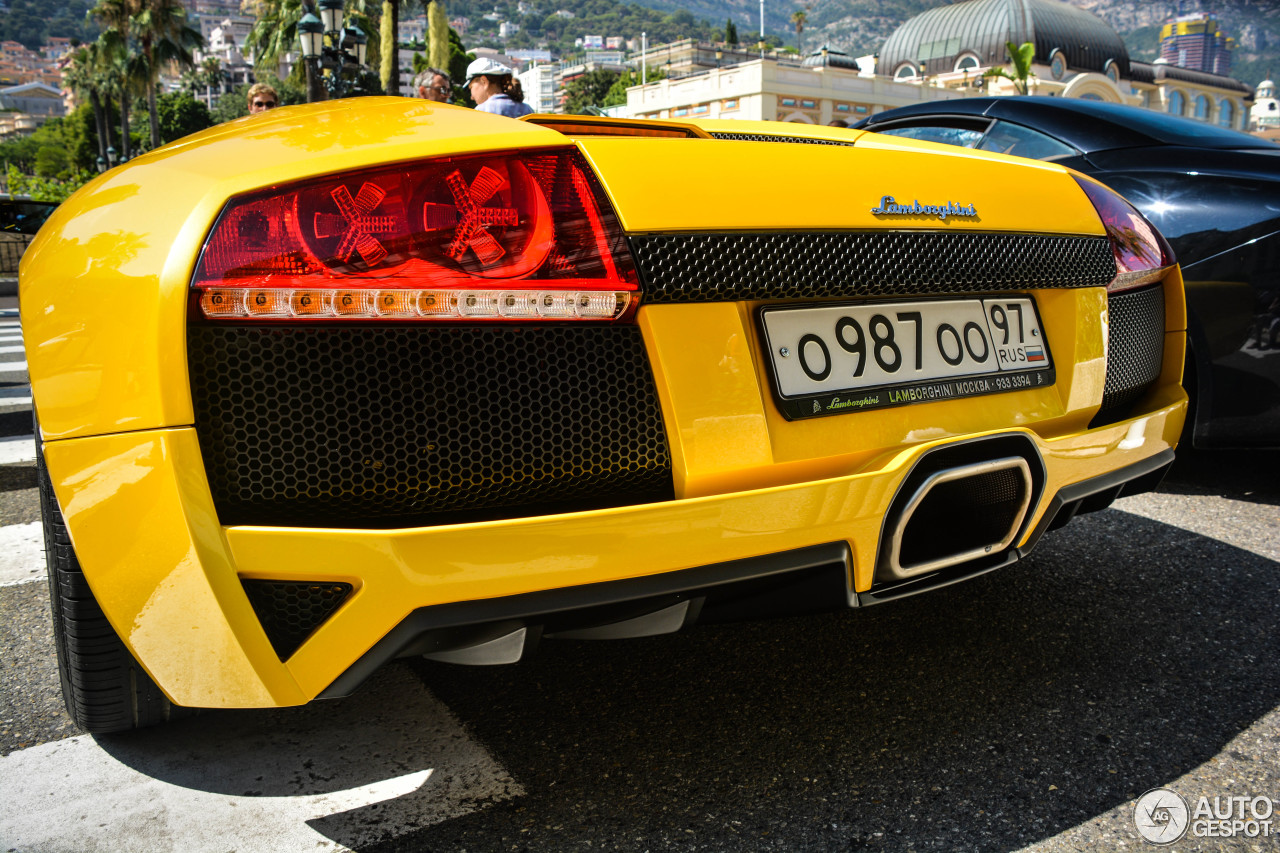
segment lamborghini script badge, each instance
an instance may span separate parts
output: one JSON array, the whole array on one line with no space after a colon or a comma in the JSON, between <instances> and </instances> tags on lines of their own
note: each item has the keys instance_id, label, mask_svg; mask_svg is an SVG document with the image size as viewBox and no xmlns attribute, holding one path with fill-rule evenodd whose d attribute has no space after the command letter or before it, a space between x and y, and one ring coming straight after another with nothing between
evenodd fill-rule
<instances>
[{"instance_id":1,"label":"lamborghini script badge","mask_svg":"<svg viewBox=\"0 0 1280 853\"><path fill-rule=\"evenodd\" d=\"M893 196L883 196L879 206L870 210L874 215L936 216L944 221L949 217L977 217L975 205L961 205L951 201L941 205L925 205L916 200L912 203L899 204Z\"/></svg>"}]
</instances>

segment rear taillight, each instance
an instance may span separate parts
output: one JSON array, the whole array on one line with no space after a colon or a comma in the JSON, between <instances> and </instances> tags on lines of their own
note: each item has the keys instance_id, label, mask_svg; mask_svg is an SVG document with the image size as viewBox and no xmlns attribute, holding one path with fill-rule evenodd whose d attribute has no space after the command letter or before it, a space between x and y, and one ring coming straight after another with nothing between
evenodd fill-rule
<instances>
[{"instance_id":1,"label":"rear taillight","mask_svg":"<svg viewBox=\"0 0 1280 853\"><path fill-rule=\"evenodd\" d=\"M632 316L639 301L638 279L620 226L592 171L575 149L440 159L343 174L234 198L222 212L205 244L193 282L193 313L208 320L299 321L388 320L393 321L614 320Z\"/></svg>"},{"instance_id":2,"label":"rear taillight","mask_svg":"<svg viewBox=\"0 0 1280 853\"><path fill-rule=\"evenodd\" d=\"M1100 183L1080 175L1072 175L1085 192L1101 218L1112 247L1117 267L1117 275L1107 287L1110 292L1122 291L1159 281L1176 262L1173 250L1160 232L1135 208L1119 194Z\"/></svg>"}]
</instances>

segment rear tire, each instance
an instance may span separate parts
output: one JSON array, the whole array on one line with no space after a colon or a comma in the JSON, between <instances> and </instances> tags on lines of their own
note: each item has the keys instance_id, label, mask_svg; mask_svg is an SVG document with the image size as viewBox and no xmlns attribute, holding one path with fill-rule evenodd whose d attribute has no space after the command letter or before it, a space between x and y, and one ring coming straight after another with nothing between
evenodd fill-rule
<instances>
[{"instance_id":1,"label":"rear tire","mask_svg":"<svg viewBox=\"0 0 1280 853\"><path fill-rule=\"evenodd\" d=\"M106 618L86 580L77 559L46 468L38 424L35 431L37 475L42 514L54 636L64 703L73 721L87 733L121 732L167 722L175 709L127 649Z\"/></svg>"}]
</instances>

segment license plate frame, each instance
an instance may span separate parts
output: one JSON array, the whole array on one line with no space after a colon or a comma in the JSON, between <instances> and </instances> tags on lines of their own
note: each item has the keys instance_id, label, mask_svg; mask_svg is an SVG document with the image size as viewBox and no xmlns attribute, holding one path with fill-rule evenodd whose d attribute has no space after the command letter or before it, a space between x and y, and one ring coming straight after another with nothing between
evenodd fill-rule
<instances>
[{"instance_id":1,"label":"license plate frame","mask_svg":"<svg viewBox=\"0 0 1280 853\"><path fill-rule=\"evenodd\" d=\"M757 323L776 406L789 421L906 405L1048 387L1056 382L1056 368L1035 298L1028 293L1011 294L985 294L892 300L859 300L834 303L778 304L761 306L757 312ZM964 323L977 324L975 309L981 312L980 332L992 353L989 360L973 360L975 346L966 353L961 351L959 364L933 349L928 355L933 368L941 357L951 373L929 377L930 369L910 380L877 381L885 373L871 348L877 340L895 339L896 329L904 324L917 334L908 353L899 348L903 362L924 361L923 340L932 330L949 350L962 341L940 329L942 323L963 318L965 336L974 334ZM837 333L835 323L844 316L855 321L865 347L862 355L839 351L855 331L849 324ZM840 369L866 358L865 368L875 365L868 383L846 383ZM797 373L797 364L810 381L823 372L807 367L807 355L818 363L825 352L828 377L806 384ZM992 306L1003 310L1004 327L992 328ZM876 314L886 321L876 325L877 337L873 338L867 327ZM821 338L826 350L809 341L797 350L800 338ZM1013 344L1015 314L1022 341ZM1022 345L1021 361L1012 357ZM1006 362L1000 362L1000 350L1006 351ZM802 328L810 329L803 336L795 334Z\"/></svg>"}]
</instances>

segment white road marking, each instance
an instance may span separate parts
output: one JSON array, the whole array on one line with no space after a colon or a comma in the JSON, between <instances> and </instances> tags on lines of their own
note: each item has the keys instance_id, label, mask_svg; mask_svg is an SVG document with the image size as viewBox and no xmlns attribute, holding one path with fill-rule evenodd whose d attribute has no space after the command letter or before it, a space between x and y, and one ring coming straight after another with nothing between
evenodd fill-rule
<instances>
[{"instance_id":1,"label":"white road marking","mask_svg":"<svg viewBox=\"0 0 1280 853\"><path fill-rule=\"evenodd\" d=\"M31 408L32 400L31 396L17 397L7 397L0 394L0 410Z\"/></svg>"},{"instance_id":2,"label":"white road marking","mask_svg":"<svg viewBox=\"0 0 1280 853\"><path fill-rule=\"evenodd\" d=\"M23 336L20 332L19 334L0 334L0 343L4 343L19 342L23 341Z\"/></svg>"},{"instance_id":3,"label":"white road marking","mask_svg":"<svg viewBox=\"0 0 1280 853\"><path fill-rule=\"evenodd\" d=\"M35 461L35 454L34 435L27 435L0 439L0 464L6 464Z\"/></svg>"},{"instance_id":4,"label":"white road marking","mask_svg":"<svg viewBox=\"0 0 1280 853\"><path fill-rule=\"evenodd\" d=\"M5 362L0 362L0 373L25 373L28 367L27 363L24 359L23 361Z\"/></svg>"},{"instance_id":5,"label":"white road marking","mask_svg":"<svg viewBox=\"0 0 1280 853\"><path fill-rule=\"evenodd\" d=\"M6 354L25 353L25 347L20 345L16 346L0 346L0 354Z\"/></svg>"},{"instance_id":6,"label":"white road marking","mask_svg":"<svg viewBox=\"0 0 1280 853\"><path fill-rule=\"evenodd\" d=\"M44 580L46 576L44 561L44 547L42 525L38 522L23 524L0 526L0 587Z\"/></svg>"},{"instance_id":7,"label":"white road marking","mask_svg":"<svg viewBox=\"0 0 1280 853\"><path fill-rule=\"evenodd\" d=\"M18 751L0 759L0 838L5 848L56 853L183 851L187 853L338 851L357 849L474 811L488 802L523 795L523 790L404 667L392 666L381 671L355 701L325 701L300 708L269 711L212 712L155 730L118 737L76 737Z\"/></svg>"}]
</instances>

